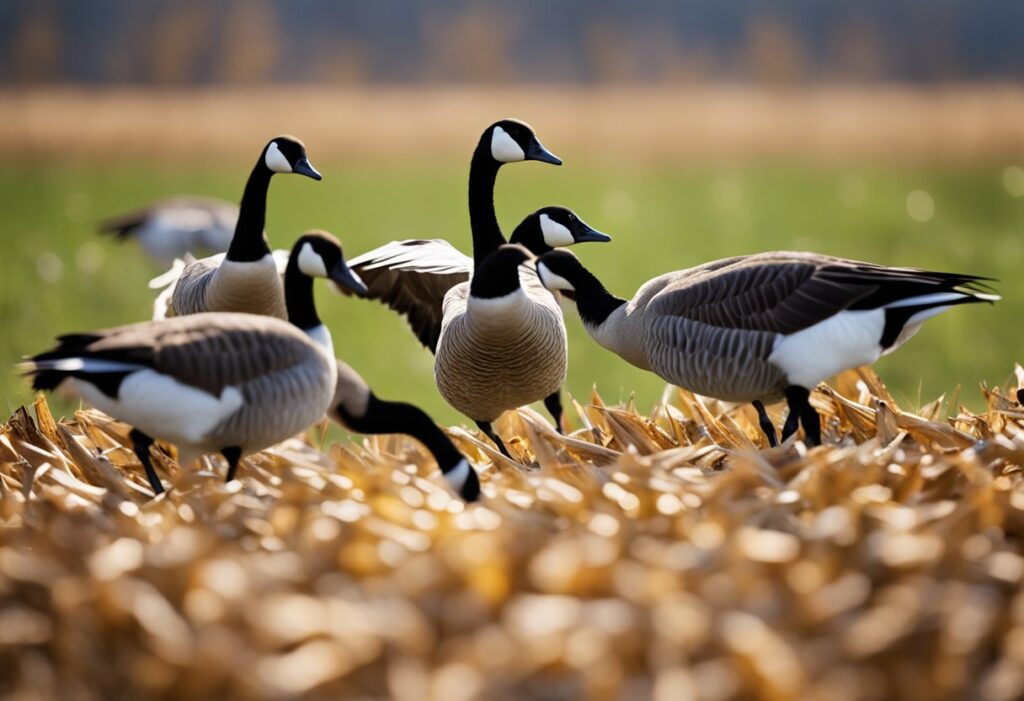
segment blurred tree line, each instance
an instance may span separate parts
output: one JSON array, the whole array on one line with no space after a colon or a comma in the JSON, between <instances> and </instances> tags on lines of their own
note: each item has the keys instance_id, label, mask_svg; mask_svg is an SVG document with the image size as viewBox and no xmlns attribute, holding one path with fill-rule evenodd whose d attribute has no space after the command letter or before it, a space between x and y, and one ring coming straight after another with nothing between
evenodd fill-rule
<instances>
[{"instance_id":1,"label":"blurred tree line","mask_svg":"<svg viewBox=\"0 0 1024 701\"><path fill-rule=\"evenodd\" d=\"M1024 78L1024 0L1011 0L756 0L622 1L604 0L522 0L511 2L392 0L380 2L309 0L0 0L0 84L56 83L186 85L288 83L342 83L679 82L728 81L783 84L810 81L833 82L1011 80Z\"/></svg>"}]
</instances>

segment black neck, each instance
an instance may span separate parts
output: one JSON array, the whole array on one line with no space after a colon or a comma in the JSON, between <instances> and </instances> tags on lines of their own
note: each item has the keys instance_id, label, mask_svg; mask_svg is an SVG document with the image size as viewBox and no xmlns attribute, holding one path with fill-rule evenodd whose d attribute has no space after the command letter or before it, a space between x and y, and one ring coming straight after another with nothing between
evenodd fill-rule
<instances>
[{"instance_id":1,"label":"black neck","mask_svg":"<svg viewBox=\"0 0 1024 701\"><path fill-rule=\"evenodd\" d=\"M601 325L615 310L624 305L627 301L611 294L594 275L586 269L582 269L573 283L575 287L575 301L580 318L585 324L593 326Z\"/></svg>"},{"instance_id":2,"label":"black neck","mask_svg":"<svg viewBox=\"0 0 1024 701\"><path fill-rule=\"evenodd\" d=\"M469 181L469 208L475 266L479 266L485 258L506 242L497 220L494 204L494 189L498 170L502 164L494 160L491 154L488 139L482 139L474 152L471 163Z\"/></svg>"},{"instance_id":3,"label":"black neck","mask_svg":"<svg viewBox=\"0 0 1024 701\"><path fill-rule=\"evenodd\" d=\"M513 259L507 258L507 250L502 250L489 257L475 267L470 286L470 296L479 299L494 299L503 297L514 292L520 288L519 268L520 256Z\"/></svg>"},{"instance_id":4,"label":"black neck","mask_svg":"<svg viewBox=\"0 0 1024 701\"><path fill-rule=\"evenodd\" d=\"M410 404L381 400L371 393L366 411L362 417L353 417L347 414L342 406L337 408L346 426L355 431L366 434L390 434L399 433L409 435L421 442L433 455L443 473L448 472L462 460L462 456L441 429L420 409Z\"/></svg>"},{"instance_id":5,"label":"black neck","mask_svg":"<svg viewBox=\"0 0 1024 701\"><path fill-rule=\"evenodd\" d=\"M226 259L239 262L250 262L259 260L271 252L264 234L267 194L272 173L264 164L262 157L255 165L246 183L240 206L239 215L232 240L227 253Z\"/></svg>"},{"instance_id":6,"label":"black neck","mask_svg":"<svg viewBox=\"0 0 1024 701\"><path fill-rule=\"evenodd\" d=\"M313 292L313 278L302 272L298 267L297 256L293 254L289 259L284 278L284 286L286 307L289 321L297 327L305 331L312 329L322 324L317 312Z\"/></svg>"}]
</instances>

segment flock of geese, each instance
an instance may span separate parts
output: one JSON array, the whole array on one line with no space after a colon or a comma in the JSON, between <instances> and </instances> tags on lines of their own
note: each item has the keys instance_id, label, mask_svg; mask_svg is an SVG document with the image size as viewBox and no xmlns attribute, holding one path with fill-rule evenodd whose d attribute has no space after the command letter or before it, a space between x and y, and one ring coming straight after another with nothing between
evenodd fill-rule
<instances>
[{"instance_id":1,"label":"flock of geese","mask_svg":"<svg viewBox=\"0 0 1024 701\"><path fill-rule=\"evenodd\" d=\"M67 388L106 413L131 425L132 444L155 494L164 490L149 453L155 439L178 446L181 465L202 454L219 453L227 460L227 480L233 480L241 458L303 431L327 415L357 433L408 433L430 449L450 486L467 502L480 497L479 475L443 431L417 406L378 398L357 372L335 356L331 334L318 317L313 292L314 278L328 278L341 293L378 300L405 317L419 341L434 353L436 386L451 406L468 416L509 460L513 460L491 424L504 412L541 399L562 431L560 391L567 374L567 339L561 304L574 305L588 334L600 345L670 383L713 398L754 404L769 445L780 443L764 404L786 399L789 411L780 439L784 442L802 426L808 446L821 443L820 421L808 398L816 384L847 368L869 364L907 342L925 320L959 304L996 301L984 277L884 266L810 253L775 252L733 257L648 280L630 300L614 296L566 246L611 240L567 208L549 205L525 217L507 242L495 215L493 193L499 168L524 160L560 165L526 123L506 118L487 127L472 155L469 183L472 258L443 240L396 240L345 262L340 242L324 231L307 232L287 251L271 251L264 230L267 193L273 175L291 173L321 180L300 141L283 135L266 144L249 176L238 210L213 200L178 198L110 221L107 228L122 237L135 237L158 260L186 257L159 279L153 320L98 331L60 336L56 347L25 361L36 390ZM203 247L226 252L196 260L186 254Z\"/></svg>"}]
</instances>

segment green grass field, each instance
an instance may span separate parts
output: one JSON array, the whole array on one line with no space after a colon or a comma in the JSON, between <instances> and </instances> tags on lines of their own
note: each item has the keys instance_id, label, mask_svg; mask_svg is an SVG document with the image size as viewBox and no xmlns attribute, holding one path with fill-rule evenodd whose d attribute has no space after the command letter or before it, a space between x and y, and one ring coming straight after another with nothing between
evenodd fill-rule
<instances>
[{"instance_id":1,"label":"green grass field","mask_svg":"<svg viewBox=\"0 0 1024 701\"><path fill-rule=\"evenodd\" d=\"M1004 186L1001 167L952 169L781 167L759 166L733 170L682 166L608 166L572 162L561 168L526 163L504 169L498 180L497 207L507 234L524 214L543 204L568 204L592 225L613 235L613 243L581 246L575 250L617 293L630 297L638 285L654 275L717 258L774 249L809 250L891 264L955 270L994 277L1004 300L996 305L956 309L933 321L894 357L882 359L876 369L908 406L960 385L1003 382L1022 353L1019 325L1024 315L1024 198L1014 198ZM0 165L0 241L0 320L0 390L9 410L31 399L33 393L11 367L24 355L46 348L56 334L147 319L153 296L145 282L159 271L138 249L96 236L95 223L102 217L174 192L201 193L238 200L246 175L245 163L216 167L52 166ZM460 162L402 167L320 162L310 154L326 178L320 183L289 177L276 178L270 193L267 229L273 247L285 247L306 228L326 228L340 237L350 257L394 238L444 236L468 253L470 245L466 207L466 165ZM321 311L332 330L338 354L362 372L380 396L416 401L444 423L467 421L446 405L433 387L432 356L418 344L401 319L380 305L337 297L323 284L318 295ZM664 385L654 376L632 368L588 339L576 318L569 318L571 359L567 389L584 400L595 383L607 402L634 396L641 412L656 403ZM922 223L908 216L907 197L915 189L930 193L935 214Z\"/></svg>"}]
</instances>

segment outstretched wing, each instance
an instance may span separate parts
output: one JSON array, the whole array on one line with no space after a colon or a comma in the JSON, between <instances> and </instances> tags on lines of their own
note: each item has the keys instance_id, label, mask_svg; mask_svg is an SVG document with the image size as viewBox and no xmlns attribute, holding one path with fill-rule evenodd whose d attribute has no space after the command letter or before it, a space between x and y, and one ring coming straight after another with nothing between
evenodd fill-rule
<instances>
[{"instance_id":1,"label":"outstretched wing","mask_svg":"<svg viewBox=\"0 0 1024 701\"><path fill-rule=\"evenodd\" d=\"M413 331L422 344L434 353L441 330L442 306L445 295L450 288L469 279L473 269L472 259L458 251L446 241L438 239L429 240L416 239L391 242L348 261L350 268L356 272L368 287L367 297L380 301L406 318ZM351 293L338 287L343 294Z\"/></svg>"}]
</instances>

